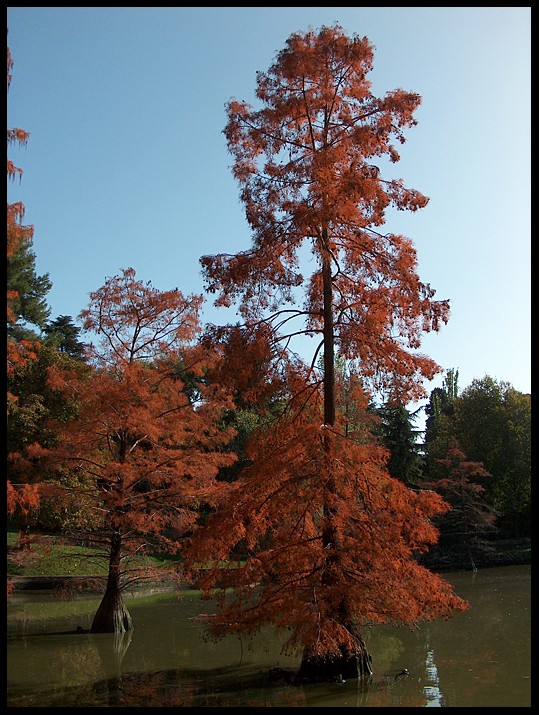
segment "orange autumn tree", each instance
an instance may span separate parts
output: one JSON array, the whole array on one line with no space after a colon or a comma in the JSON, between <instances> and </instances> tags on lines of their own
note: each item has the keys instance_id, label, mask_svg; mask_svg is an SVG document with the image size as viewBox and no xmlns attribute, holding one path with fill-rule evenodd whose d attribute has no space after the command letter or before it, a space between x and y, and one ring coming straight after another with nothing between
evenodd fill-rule
<instances>
[{"instance_id":1,"label":"orange autumn tree","mask_svg":"<svg viewBox=\"0 0 539 715\"><path fill-rule=\"evenodd\" d=\"M130 564L134 555L180 551L182 539L195 523L198 505L211 500L212 487L219 468L230 464L234 457L223 450L232 434L220 428L221 413L231 405L217 385L207 386L201 378L212 361L211 354L198 345L200 296L184 296L179 290L159 291L150 284L137 280L134 269L126 269L118 276L108 278L103 287L90 294L90 306L80 314L84 329L100 337L100 343L90 346L89 364L94 368L86 380L73 372L51 369L50 385L65 395L71 395L78 408L78 417L55 425L58 437L57 447L45 451L36 446L30 455L50 463L77 469L86 486L80 491L102 517L101 526L86 536L87 541L107 547L108 573L106 591L90 627L93 632L123 632L131 629L133 623L122 599L122 589L135 578L151 578L153 574L146 568L137 570Z\"/></svg>"},{"instance_id":2,"label":"orange autumn tree","mask_svg":"<svg viewBox=\"0 0 539 715\"><path fill-rule=\"evenodd\" d=\"M24 204L20 202L11 204L7 203L7 256L11 257L20 249L32 241L34 230L33 226L25 226L21 223L24 217L25 209ZM25 130L18 128L8 128L7 133L7 145L8 147L14 144L21 146L26 146L30 134ZM7 174L8 180L13 180L17 177L22 178L23 170L15 165L8 157L7 162ZM9 89L12 78L11 72L13 65L9 47L7 49L7 89ZM9 315L9 304L8 306L8 317Z\"/></svg>"},{"instance_id":3,"label":"orange autumn tree","mask_svg":"<svg viewBox=\"0 0 539 715\"><path fill-rule=\"evenodd\" d=\"M381 230L387 208L415 211L427 205L427 198L398 179L384 177L384 171L400 158L392 141L404 143L404 130L415 125L414 113L421 101L417 94L398 89L379 99L371 94L367 75L373 64L373 49L367 38L347 37L339 25L291 35L267 73L258 72L256 95L261 108L230 100L225 133L253 238L252 248L239 253L204 256L201 261L208 290L216 295L216 305L229 306L238 301L246 326L272 325L275 339L287 343L300 334L320 337L310 368L290 374L290 400L280 420L252 438L248 449L251 464L231 486L224 488L219 508L191 541L191 560L223 559L242 546L247 559L244 569L206 571L199 583L209 597L216 586L222 587L218 611L208 619L214 633L254 632L267 622L289 634L284 648L302 655L299 677L307 679L363 676L373 671L363 632L372 623L412 624L449 615L468 607L447 582L418 564L416 556L437 541L431 518L448 507L434 492L414 492L387 473L388 453L368 437L367 399L376 394L406 402L426 395L421 380L432 378L440 369L434 361L418 352L422 334L439 328L449 317L448 301L434 301L434 291L418 278L416 253L410 239ZM339 408L335 356L344 361L353 360L362 379L354 394L364 416L355 429L343 419L347 410ZM310 248L316 268L305 278L301 271L304 246Z\"/></svg>"},{"instance_id":4,"label":"orange autumn tree","mask_svg":"<svg viewBox=\"0 0 539 715\"><path fill-rule=\"evenodd\" d=\"M6 237L7 259L11 259L20 251L31 245L34 233L34 226L23 224L25 205L21 202L7 203L7 230ZM37 507L39 500L38 488L34 485L29 484L15 485L8 478L7 485L7 507L8 515L12 515L18 510L24 515L28 514L29 510ZM12 376L17 368L23 366L30 360L36 359L39 346L35 341L23 340L17 340L8 336L6 345L7 349L7 377ZM30 134L25 130L18 128L7 128L7 148L13 145L26 146ZM7 323L15 323L16 317L12 307L19 297L17 292L13 290L7 290ZM8 181L13 181L17 177L22 180L23 170L15 165L13 161L7 157L7 175ZM7 47L7 89L8 93L11 84L13 63L9 47ZM17 396L8 390L7 397L7 405L8 419L18 400Z\"/></svg>"},{"instance_id":5,"label":"orange autumn tree","mask_svg":"<svg viewBox=\"0 0 539 715\"><path fill-rule=\"evenodd\" d=\"M464 551L473 570L477 570L473 554L480 554L490 548L485 537L495 529L497 513L482 497L486 490L482 482L492 477L481 462L469 460L461 448L457 439L453 436L449 442L446 459L436 459L436 463L440 465L441 475L434 481L428 482L424 486L435 490L452 506L451 510L440 519L438 527L441 534L440 541L451 545L449 550Z\"/></svg>"}]
</instances>

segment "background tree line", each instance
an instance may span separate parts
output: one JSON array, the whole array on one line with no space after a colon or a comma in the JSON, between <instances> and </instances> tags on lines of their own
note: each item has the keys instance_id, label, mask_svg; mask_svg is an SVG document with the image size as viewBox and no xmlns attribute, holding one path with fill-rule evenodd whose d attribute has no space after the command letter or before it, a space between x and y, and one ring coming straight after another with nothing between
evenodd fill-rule
<instances>
[{"instance_id":1,"label":"background tree line","mask_svg":"<svg viewBox=\"0 0 539 715\"><path fill-rule=\"evenodd\" d=\"M425 430L421 433L414 429L419 413L408 411L404 405L379 407L381 436L391 453L389 468L393 475L416 487L429 486L437 490L452 506L452 510L436 522L441 531L439 541L435 549L439 565L444 563L441 552L448 556L472 549L476 558L488 552L496 541L531 537L531 395L518 392L507 382L497 380L487 375L480 379L475 379L460 393L458 386L458 371L452 368L447 371L442 387L433 389L424 410L426 415ZM462 468L468 471L467 478L463 477Z\"/></svg>"},{"instance_id":2,"label":"background tree line","mask_svg":"<svg viewBox=\"0 0 539 715\"><path fill-rule=\"evenodd\" d=\"M496 512L495 529L490 536L499 540L531 536L531 395L519 392L508 383L488 376L474 380L460 394L454 385L459 372L449 368L442 387L434 388L425 407L412 410L403 405L370 406L371 411L380 419L374 431L390 452L388 467L392 476L413 487L441 479L448 470L444 461L448 458L452 441L456 440L467 459L482 463L489 476L481 480L484 491L477 499ZM41 346L36 358L15 368L8 377L8 391L18 398L10 410L7 434L8 453L20 452L26 445L37 441L47 445L54 437L46 427L51 419L69 419L69 410L63 399L47 385L48 369L54 366L72 364L79 370L84 363L83 344L78 338L80 330L69 317L61 316L46 327L42 335L34 334L33 340ZM223 425L233 426L236 434L229 446L238 459L233 464L220 470L220 478L232 481L247 462L245 447L249 435L279 411L283 402L283 386L274 375L272 383L264 382L262 368L252 351L249 355L253 373L259 371L258 380L266 386L265 405L243 384L234 385L235 405L223 415ZM74 518L70 509L58 515L43 505L33 519L43 529L64 529ZM423 409L426 416L424 433L415 427ZM344 401L344 410L353 411L354 405ZM229 380L238 375L230 365Z\"/></svg>"}]
</instances>

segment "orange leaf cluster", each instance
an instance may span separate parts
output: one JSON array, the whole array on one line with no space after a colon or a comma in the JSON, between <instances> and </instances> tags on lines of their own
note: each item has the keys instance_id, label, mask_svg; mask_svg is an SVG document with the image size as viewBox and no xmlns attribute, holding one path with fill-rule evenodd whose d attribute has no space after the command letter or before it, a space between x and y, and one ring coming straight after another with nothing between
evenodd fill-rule
<instances>
[{"instance_id":1,"label":"orange leaf cluster","mask_svg":"<svg viewBox=\"0 0 539 715\"><path fill-rule=\"evenodd\" d=\"M22 226L21 223L24 216L24 205L19 202L11 204L7 203L7 254L9 258L16 252L26 243L30 241L33 235L33 226ZM27 131L16 128L8 128L7 133L7 141L8 149L11 144L16 143L20 145L24 145L28 142L29 134ZM18 167L7 157L7 173L8 179L14 179L17 174L21 180L23 172L22 169ZM7 86L9 91L10 82L12 77L10 73L13 65L9 47L7 49Z\"/></svg>"},{"instance_id":2,"label":"orange leaf cluster","mask_svg":"<svg viewBox=\"0 0 539 715\"><path fill-rule=\"evenodd\" d=\"M57 447L45 450L35 446L28 450L31 457L77 469L85 478L87 496L93 500L95 508L105 514L107 527L122 536L124 549L142 548L148 533L167 550L177 549L179 539L195 522L199 505L210 500L219 467L231 464L236 456L224 450L233 432L221 429L220 421L223 411L232 404L220 386L198 385L198 399L194 402L186 386L187 376L200 376L212 365L214 357L200 346L191 345L198 326L199 300L184 297L179 291L160 291L136 280L135 272L129 268L119 276L109 279L101 289L91 294L90 307L84 311L85 326L98 332L105 338L98 347L93 346L90 355L94 370L85 374L54 367L49 370L49 388L61 393L77 407L77 417L64 423L56 422L53 429L59 436Z\"/></svg>"},{"instance_id":3,"label":"orange leaf cluster","mask_svg":"<svg viewBox=\"0 0 539 715\"><path fill-rule=\"evenodd\" d=\"M8 479L7 484L7 511L8 515L12 515L18 511L24 516L28 515L32 511L38 509L40 498L40 492L39 485L23 484L13 485Z\"/></svg>"},{"instance_id":4,"label":"orange leaf cluster","mask_svg":"<svg viewBox=\"0 0 539 715\"><path fill-rule=\"evenodd\" d=\"M399 159L391 141L404 142L404 130L415 125L414 113L422 100L417 94L398 89L379 99L372 94L366 76L372 67L373 49L366 38L347 38L339 26L291 36L267 73L257 73L257 97L264 105L259 110L235 99L228 104L227 143L235 159L233 170L253 233L253 248L234 255L220 254L200 258L208 290L217 294L216 304L229 306L236 302L245 321L258 321L264 311L275 311L273 318L281 328L295 317L304 321L292 334L322 334L323 326L322 265L327 256L331 263L333 331L341 356L359 361L364 379L370 381L373 390L400 396L404 402L426 396L422 384L423 377L429 380L441 369L432 359L417 353L423 333L439 329L449 318L449 302L433 300L434 291L418 277L415 249L405 236L380 232L388 208L414 211L426 206L428 199L415 189L406 188L401 179L383 178L381 158ZM318 267L307 279L300 273L299 248L305 244L310 245ZM300 289L307 299L302 310L284 315L283 304L296 302Z\"/></svg>"},{"instance_id":5,"label":"orange leaf cluster","mask_svg":"<svg viewBox=\"0 0 539 715\"><path fill-rule=\"evenodd\" d=\"M298 653L307 645L314 654L338 653L340 647L353 647L354 639L337 616L344 602L355 622L361 626L377 623L410 624L439 617L448 617L456 610L464 610L468 605L453 593L451 586L419 564L415 557L436 542L438 534L430 519L449 508L435 492L413 491L387 474L387 451L371 441L358 442L320 423L322 411L312 406L253 438L248 452L254 464L243 471L238 482L223 488L218 510L193 538L189 551L192 563L216 565L200 571L200 585L209 595L215 587L222 587L219 611L208 619L216 636L232 631L253 633L265 622L289 631L287 650ZM238 548L247 556L244 568L224 570L218 566Z\"/></svg>"},{"instance_id":6,"label":"orange leaf cluster","mask_svg":"<svg viewBox=\"0 0 539 715\"><path fill-rule=\"evenodd\" d=\"M23 202L7 203L7 231L6 238L7 258L9 259L23 247L31 242L34 234L34 227L22 225L22 221L24 217L25 209ZM34 348L26 341L20 346L14 344L12 340L8 340L8 376L16 364L21 364L22 359L31 359L35 357ZM20 145L25 145L29 137L29 133L24 130L15 128L7 129L7 147L16 142ZM18 292L7 290L7 322L15 322L15 317L11 305L18 296ZM13 179L17 175L22 178L22 169L16 167L8 157L7 162L7 179ZM7 47L7 85L8 91L11 79L10 71L13 65L9 47Z\"/></svg>"},{"instance_id":7,"label":"orange leaf cluster","mask_svg":"<svg viewBox=\"0 0 539 715\"><path fill-rule=\"evenodd\" d=\"M224 488L217 511L191 541L191 562L218 564L201 573L201 585L208 593L219 584L223 588L219 611L210 619L214 632L253 631L268 621L289 631L288 648L312 656L356 654L363 648L354 627L376 622L409 623L448 615L467 606L445 582L419 565L416 556L438 539L430 518L448 508L435 493L413 492L387 474L387 453L368 437L365 426L339 423L335 376L335 359L353 360L365 391L405 404L427 395L421 383L441 370L434 361L418 352L423 334L440 328L449 318L449 301L434 301L434 290L418 277L416 253L409 238L382 231L388 209L415 211L427 205L428 198L382 171L400 158L394 144L405 142L404 130L417 124L414 115L422 98L399 88L378 99L366 78L373 64L373 48L367 38L348 38L339 25L291 35L267 73L257 72L257 110L245 102L229 101L225 137L234 159L233 172L253 235L252 248L234 255L222 254L200 258L207 289L216 295L215 305L238 305L247 326L272 326L274 340L287 344L296 335L320 335L309 380L289 387L292 400L282 420L253 438L247 451L252 463L234 484ZM244 569L222 569L217 565L236 549L247 555ZM314 270L306 279L302 274L300 260L304 245L312 250ZM313 368L323 347L322 380ZM290 307L304 296L301 309Z\"/></svg>"}]
</instances>

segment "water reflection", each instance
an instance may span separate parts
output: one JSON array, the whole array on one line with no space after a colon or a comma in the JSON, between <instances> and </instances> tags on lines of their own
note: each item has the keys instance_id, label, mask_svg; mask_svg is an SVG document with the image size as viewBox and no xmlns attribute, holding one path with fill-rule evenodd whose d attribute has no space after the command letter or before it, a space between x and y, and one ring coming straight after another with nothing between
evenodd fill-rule
<instances>
[{"instance_id":1,"label":"water reflection","mask_svg":"<svg viewBox=\"0 0 539 715\"><path fill-rule=\"evenodd\" d=\"M434 652L430 649L427 653L426 666L426 675L428 684L423 687L423 690L426 700L425 706L438 706L440 707L444 705L442 694L439 687L439 682L438 671L434 661Z\"/></svg>"},{"instance_id":2,"label":"water reflection","mask_svg":"<svg viewBox=\"0 0 539 715\"><path fill-rule=\"evenodd\" d=\"M449 620L424 624L416 630L385 627L374 628L366 634L375 665L375 675L360 681L295 686L292 676L299 666L299 658L285 657L280 652L281 639L268 627L254 642L232 637L215 643L206 639L197 616L212 605L199 599L198 594L187 593L180 599L172 593L133 598L128 605L136 626L133 632L118 635L75 633L77 626L88 630L99 600L85 595L64 602L48 594L17 594L8 602L8 706L91 706L138 707L142 706L369 707L530 706L530 566L480 570L476 578L467 572L446 575L461 596L471 601L472 609ZM410 674L398 676L404 667Z\"/></svg>"}]
</instances>

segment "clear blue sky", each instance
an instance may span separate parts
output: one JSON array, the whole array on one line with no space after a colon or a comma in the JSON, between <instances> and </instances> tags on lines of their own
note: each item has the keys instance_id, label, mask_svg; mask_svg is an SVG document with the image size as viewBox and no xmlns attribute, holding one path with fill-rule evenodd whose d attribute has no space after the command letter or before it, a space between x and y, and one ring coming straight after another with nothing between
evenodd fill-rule
<instances>
[{"instance_id":1,"label":"clear blue sky","mask_svg":"<svg viewBox=\"0 0 539 715\"><path fill-rule=\"evenodd\" d=\"M24 170L23 180L9 185L8 200L26 204L26 223L33 224L37 272L49 274L53 287L48 296L52 319L63 314L75 318L88 303L88 295L123 268L133 267L140 278L163 290L178 287L184 294L205 292L199 264L200 255L245 250L251 239L231 170L224 136L225 104L230 98L255 102L256 70L267 70L291 33L338 22L348 34L366 35L374 46L373 93L380 95L399 87L422 95L418 126L408 131L396 170L405 183L430 197L430 204L419 213L395 212L385 230L410 236L418 251L420 279L431 284L438 298L451 299L451 321L437 333L426 336L421 349L445 369L458 368L460 390L484 375L508 382L522 392L531 392L531 160L531 7L384 8L342 7L164 7L152 8L10 7L7 14L8 42L14 63L12 84L8 96L8 125L31 132L26 150L9 149L9 157ZM203 319L219 324L234 318L213 308L208 296ZM428 391L441 384L444 374L426 386Z\"/></svg>"}]
</instances>

